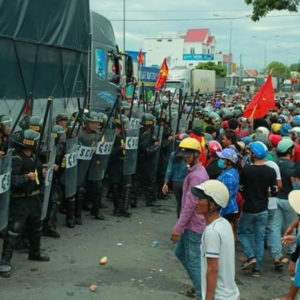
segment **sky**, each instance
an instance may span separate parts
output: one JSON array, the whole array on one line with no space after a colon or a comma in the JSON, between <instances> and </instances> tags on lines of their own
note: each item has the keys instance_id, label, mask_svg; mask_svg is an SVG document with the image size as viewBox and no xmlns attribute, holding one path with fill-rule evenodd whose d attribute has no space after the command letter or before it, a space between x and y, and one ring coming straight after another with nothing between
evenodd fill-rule
<instances>
[{"instance_id":1,"label":"sky","mask_svg":"<svg viewBox=\"0 0 300 300\"><path fill-rule=\"evenodd\" d=\"M245 4L243 0L125 0L126 22L126 50L134 50L139 51L143 46L143 38L156 36L161 32L180 32L195 28L209 28L216 39L216 50L225 53L229 53L230 45L230 28L232 23L232 30L231 47L234 61L245 68L254 68L260 70L264 68L265 52L267 64L273 61L279 61L285 64L289 65L300 61L300 13L291 13L287 11L273 12L257 22L253 22L250 17L253 7ZM123 49L123 0L90 0L91 9L107 17L112 23L119 48ZM225 18L237 18L231 20Z\"/></svg>"}]
</instances>

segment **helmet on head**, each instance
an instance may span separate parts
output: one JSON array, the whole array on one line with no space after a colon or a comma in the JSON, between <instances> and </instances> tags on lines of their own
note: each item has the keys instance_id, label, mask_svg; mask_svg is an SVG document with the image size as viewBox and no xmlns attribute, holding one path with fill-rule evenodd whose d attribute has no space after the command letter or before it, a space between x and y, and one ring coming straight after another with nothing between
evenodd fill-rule
<instances>
[{"instance_id":1,"label":"helmet on head","mask_svg":"<svg viewBox=\"0 0 300 300\"><path fill-rule=\"evenodd\" d=\"M187 137L180 142L178 148L176 155L184 157L189 155L195 152L200 152L201 150L201 146L198 140L194 138L188 137Z\"/></svg>"},{"instance_id":2,"label":"helmet on head","mask_svg":"<svg viewBox=\"0 0 300 300\"><path fill-rule=\"evenodd\" d=\"M217 180L208 180L197 186L192 187L192 192L194 196L201 198L207 196L213 199L214 202L221 207L224 208L227 206L229 199L229 192L226 186L221 182Z\"/></svg>"},{"instance_id":3,"label":"helmet on head","mask_svg":"<svg viewBox=\"0 0 300 300\"><path fill-rule=\"evenodd\" d=\"M108 118L106 114L101 112L99 113L98 114L98 119L101 127L104 127L106 123L108 120Z\"/></svg>"},{"instance_id":4,"label":"helmet on head","mask_svg":"<svg viewBox=\"0 0 300 300\"><path fill-rule=\"evenodd\" d=\"M219 158L228 160L235 164L238 162L238 158L237 154L235 150L228 148L226 148L221 151L216 153Z\"/></svg>"},{"instance_id":5,"label":"helmet on head","mask_svg":"<svg viewBox=\"0 0 300 300\"><path fill-rule=\"evenodd\" d=\"M257 159L264 159L267 154L267 147L263 143L259 141L255 141L255 142L250 143L249 147L250 151L254 154Z\"/></svg>"},{"instance_id":6,"label":"helmet on head","mask_svg":"<svg viewBox=\"0 0 300 300\"><path fill-rule=\"evenodd\" d=\"M289 130L293 129L292 128L292 126L290 124L286 123L284 125L283 123L280 130L280 134L283 136L289 136Z\"/></svg>"},{"instance_id":7,"label":"helmet on head","mask_svg":"<svg viewBox=\"0 0 300 300\"><path fill-rule=\"evenodd\" d=\"M114 125L117 127L127 126L129 124L129 120L127 116L122 114L121 117L119 114L114 120Z\"/></svg>"},{"instance_id":8,"label":"helmet on head","mask_svg":"<svg viewBox=\"0 0 300 300\"><path fill-rule=\"evenodd\" d=\"M287 122L287 117L285 115L281 115L277 117L278 123L282 124Z\"/></svg>"},{"instance_id":9,"label":"helmet on head","mask_svg":"<svg viewBox=\"0 0 300 300\"><path fill-rule=\"evenodd\" d=\"M93 111L90 111L86 113L84 119L85 123L90 122L94 123L98 123L99 121L99 116L97 112Z\"/></svg>"},{"instance_id":10,"label":"helmet on head","mask_svg":"<svg viewBox=\"0 0 300 300\"><path fill-rule=\"evenodd\" d=\"M12 118L10 116L4 115L0 115L0 130L1 134L4 130L4 129L8 127L11 128L12 124Z\"/></svg>"},{"instance_id":11,"label":"helmet on head","mask_svg":"<svg viewBox=\"0 0 300 300\"><path fill-rule=\"evenodd\" d=\"M300 126L300 115L296 115L295 117L294 115L292 122L293 126Z\"/></svg>"},{"instance_id":12,"label":"helmet on head","mask_svg":"<svg viewBox=\"0 0 300 300\"><path fill-rule=\"evenodd\" d=\"M272 131L275 133L276 133L280 132L281 124L277 123L273 123L271 126Z\"/></svg>"},{"instance_id":13,"label":"helmet on head","mask_svg":"<svg viewBox=\"0 0 300 300\"><path fill-rule=\"evenodd\" d=\"M222 147L219 142L218 142L214 140L210 141L208 143L208 149L211 155L215 155L216 153L217 152L222 151Z\"/></svg>"},{"instance_id":14,"label":"helmet on head","mask_svg":"<svg viewBox=\"0 0 300 300\"><path fill-rule=\"evenodd\" d=\"M282 140L282 136L281 136L278 134L271 133L269 136L269 139L271 143L274 147L277 147L278 143Z\"/></svg>"},{"instance_id":15,"label":"helmet on head","mask_svg":"<svg viewBox=\"0 0 300 300\"><path fill-rule=\"evenodd\" d=\"M300 138L300 127L294 127L288 131L293 134L298 138L299 136Z\"/></svg>"},{"instance_id":16,"label":"helmet on head","mask_svg":"<svg viewBox=\"0 0 300 300\"><path fill-rule=\"evenodd\" d=\"M281 140L278 145L277 148L278 153L285 153L290 149L294 147L294 143L291 139L287 138L285 138Z\"/></svg>"},{"instance_id":17,"label":"helmet on head","mask_svg":"<svg viewBox=\"0 0 300 300\"><path fill-rule=\"evenodd\" d=\"M36 131L30 129L26 129L21 131L18 137L18 145L26 149L35 150L38 143L40 137L40 133Z\"/></svg>"},{"instance_id":18,"label":"helmet on head","mask_svg":"<svg viewBox=\"0 0 300 300\"><path fill-rule=\"evenodd\" d=\"M144 126L150 126L150 127L154 125L155 123L155 118L152 114L148 113L144 113L146 114L143 114L141 120L141 124Z\"/></svg>"},{"instance_id":19,"label":"helmet on head","mask_svg":"<svg viewBox=\"0 0 300 300\"><path fill-rule=\"evenodd\" d=\"M29 129L33 130L37 132L39 132L41 131L42 123L42 118L38 116L31 116L25 115L21 121L20 120L19 126L23 129Z\"/></svg>"},{"instance_id":20,"label":"helmet on head","mask_svg":"<svg viewBox=\"0 0 300 300\"><path fill-rule=\"evenodd\" d=\"M58 123L60 121L65 120L63 121L68 121L68 116L67 115L63 113L59 113L56 117L56 123Z\"/></svg>"},{"instance_id":21,"label":"helmet on head","mask_svg":"<svg viewBox=\"0 0 300 300\"><path fill-rule=\"evenodd\" d=\"M259 134L267 136L269 135L269 131L266 127L260 126L256 129L256 133Z\"/></svg>"}]
</instances>

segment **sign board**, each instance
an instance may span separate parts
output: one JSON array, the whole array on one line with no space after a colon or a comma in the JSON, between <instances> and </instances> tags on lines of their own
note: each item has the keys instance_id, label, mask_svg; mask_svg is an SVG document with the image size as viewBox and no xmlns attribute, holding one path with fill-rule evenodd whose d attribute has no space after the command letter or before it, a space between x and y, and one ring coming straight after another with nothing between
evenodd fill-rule
<instances>
[{"instance_id":1,"label":"sign board","mask_svg":"<svg viewBox=\"0 0 300 300\"><path fill-rule=\"evenodd\" d=\"M214 60L214 55L212 54L183 54L183 60L200 61L205 61Z\"/></svg>"}]
</instances>

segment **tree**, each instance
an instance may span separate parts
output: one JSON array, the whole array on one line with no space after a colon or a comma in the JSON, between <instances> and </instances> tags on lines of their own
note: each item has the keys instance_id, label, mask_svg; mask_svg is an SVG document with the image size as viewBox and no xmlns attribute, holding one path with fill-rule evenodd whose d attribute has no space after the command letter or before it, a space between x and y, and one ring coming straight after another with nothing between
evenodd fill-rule
<instances>
[{"instance_id":1,"label":"tree","mask_svg":"<svg viewBox=\"0 0 300 300\"><path fill-rule=\"evenodd\" d=\"M300 72L300 63L293 63L295 64L291 64L290 67L290 71Z\"/></svg>"},{"instance_id":2,"label":"tree","mask_svg":"<svg viewBox=\"0 0 300 300\"><path fill-rule=\"evenodd\" d=\"M299 7L300 1L300 0L244 0L246 4L250 5L252 4L253 6L252 17L251 17L253 21L257 21L261 19L260 18L265 16L270 12L274 10L287 10L291 12L297 12Z\"/></svg>"},{"instance_id":3,"label":"tree","mask_svg":"<svg viewBox=\"0 0 300 300\"><path fill-rule=\"evenodd\" d=\"M207 62L205 63L200 63L194 68L196 69L213 70L215 70L216 74L216 76L221 77L225 77L227 73L226 69L227 68L221 65L216 65L215 63L211 62Z\"/></svg>"},{"instance_id":4,"label":"tree","mask_svg":"<svg viewBox=\"0 0 300 300\"><path fill-rule=\"evenodd\" d=\"M288 67L284 64L280 62L274 61L267 66L267 70L269 73L272 69L272 75L279 78L284 79L290 78L290 71L289 67Z\"/></svg>"}]
</instances>

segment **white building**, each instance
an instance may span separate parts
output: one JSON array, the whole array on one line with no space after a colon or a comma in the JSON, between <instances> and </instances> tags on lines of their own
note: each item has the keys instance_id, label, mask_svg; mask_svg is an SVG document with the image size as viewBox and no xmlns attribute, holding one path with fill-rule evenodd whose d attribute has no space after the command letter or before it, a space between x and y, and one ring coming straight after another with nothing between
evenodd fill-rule
<instances>
[{"instance_id":1,"label":"white building","mask_svg":"<svg viewBox=\"0 0 300 300\"><path fill-rule=\"evenodd\" d=\"M212 36L209 29L205 28L206 29L191 29L184 33L160 34L154 38L144 38L144 50L147 54L147 65L150 66L155 65L160 66L164 58L167 57L168 61L170 67L183 66L190 68L194 67L200 62L212 61L216 63L223 63L222 59L222 55L215 55L216 40L214 36Z\"/></svg>"}]
</instances>

